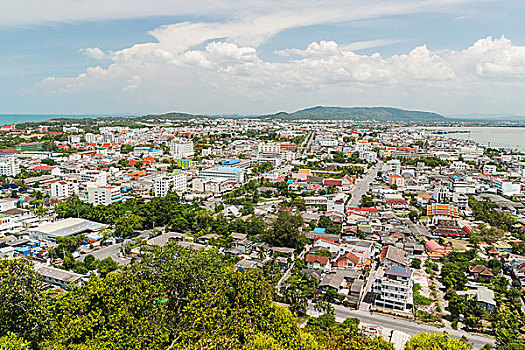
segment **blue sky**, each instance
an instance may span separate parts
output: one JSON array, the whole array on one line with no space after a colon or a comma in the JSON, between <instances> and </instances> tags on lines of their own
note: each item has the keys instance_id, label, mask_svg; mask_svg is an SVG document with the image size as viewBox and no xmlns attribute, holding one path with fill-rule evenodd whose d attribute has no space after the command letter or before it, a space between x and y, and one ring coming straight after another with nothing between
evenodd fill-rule
<instances>
[{"instance_id":1,"label":"blue sky","mask_svg":"<svg viewBox=\"0 0 525 350\"><path fill-rule=\"evenodd\" d=\"M445 114L481 112L486 113L525 114L525 33L520 15L525 13L525 1L415 0L248 1L237 4L229 1L117 0L106 1L50 0L46 1L28 0L21 5L12 2L0 17L0 113L152 113L174 111L201 113L271 113L283 110L290 111L315 105L366 106L382 105L434 111Z\"/></svg>"}]
</instances>

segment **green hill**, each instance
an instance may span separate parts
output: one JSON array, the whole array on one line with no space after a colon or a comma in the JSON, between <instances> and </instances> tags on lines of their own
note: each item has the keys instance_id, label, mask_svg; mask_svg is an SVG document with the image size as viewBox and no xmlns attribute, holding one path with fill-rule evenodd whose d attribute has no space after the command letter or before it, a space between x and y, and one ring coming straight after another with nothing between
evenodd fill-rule
<instances>
[{"instance_id":1,"label":"green hill","mask_svg":"<svg viewBox=\"0 0 525 350\"><path fill-rule=\"evenodd\" d=\"M444 121L447 119L441 115L431 112L413 111L387 107L354 107L350 108L338 107L328 107L318 106L316 107L300 110L293 113L280 112L276 114L272 115L263 116L263 118L269 118L295 120L305 119L320 120L326 119L333 120L347 120L364 121L368 120L385 121L421 121L425 122L438 121Z\"/></svg>"}]
</instances>

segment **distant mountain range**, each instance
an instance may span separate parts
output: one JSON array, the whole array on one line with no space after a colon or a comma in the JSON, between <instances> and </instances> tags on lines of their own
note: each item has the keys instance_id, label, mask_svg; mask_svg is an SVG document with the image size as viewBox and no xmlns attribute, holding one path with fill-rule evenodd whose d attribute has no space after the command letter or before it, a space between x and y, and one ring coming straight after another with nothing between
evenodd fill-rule
<instances>
[{"instance_id":1,"label":"distant mountain range","mask_svg":"<svg viewBox=\"0 0 525 350\"><path fill-rule=\"evenodd\" d=\"M236 119L247 118L276 119L295 121L298 120L341 120L364 121L393 122L444 122L467 121L494 122L509 121L520 122L525 121L525 116L513 115L479 114L480 113L462 114L457 114L445 116L431 112L407 110L397 108L385 107L332 107L319 106L300 110L292 113L284 112L279 112L274 114L257 116L253 115L224 114L218 115L200 115L176 112L158 115L149 115L133 118L136 120L147 121L175 120L179 121L195 118L232 118Z\"/></svg>"},{"instance_id":2,"label":"distant mountain range","mask_svg":"<svg viewBox=\"0 0 525 350\"><path fill-rule=\"evenodd\" d=\"M448 120L444 116L430 112L415 111L386 107L354 107L350 108L338 107L328 107L318 106L311 108L304 109L291 113L281 112L271 115L261 116L261 118L271 118L293 120L307 119L316 120L346 120L365 121L369 120L382 121L418 121L425 122L444 121Z\"/></svg>"}]
</instances>

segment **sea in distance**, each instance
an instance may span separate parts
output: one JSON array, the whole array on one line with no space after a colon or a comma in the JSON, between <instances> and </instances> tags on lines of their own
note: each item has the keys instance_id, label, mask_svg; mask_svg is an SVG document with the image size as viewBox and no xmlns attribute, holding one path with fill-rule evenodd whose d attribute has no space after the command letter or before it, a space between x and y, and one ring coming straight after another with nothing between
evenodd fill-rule
<instances>
[{"instance_id":1,"label":"sea in distance","mask_svg":"<svg viewBox=\"0 0 525 350\"><path fill-rule=\"evenodd\" d=\"M433 127L426 128L433 131L445 131L449 133L442 135L444 136L456 139L471 140L482 145L490 145L492 147L502 147L506 148L517 149L521 151L525 151L525 127L441 127L437 128ZM450 133L453 131L459 131L459 133ZM468 133L464 131L469 131Z\"/></svg>"}]
</instances>

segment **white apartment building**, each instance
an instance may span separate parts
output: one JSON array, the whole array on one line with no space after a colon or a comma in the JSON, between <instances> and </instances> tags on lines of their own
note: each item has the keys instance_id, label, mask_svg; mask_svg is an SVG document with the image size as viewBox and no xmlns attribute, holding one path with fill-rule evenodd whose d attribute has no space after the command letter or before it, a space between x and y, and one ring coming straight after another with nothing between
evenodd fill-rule
<instances>
[{"instance_id":1,"label":"white apartment building","mask_svg":"<svg viewBox=\"0 0 525 350\"><path fill-rule=\"evenodd\" d=\"M489 164L485 164L483 167L483 173L486 174L495 174L497 171L497 166L495 165Z\"/></svg>"},{"instance_id":2,"label":"white apartment building","mask_svg":"<svg viewBox=\"0 0 525 350\"><path fill-rule=\"evenodd\" d=\"M483 155L484 151L484 149L476 146L471 146L473 147L460 147L460 154L464 157L479 157Z\"/></svg>"},{"instance_id":3,"label":"white apartment building","mask_svg":"<svg viewBox=\"0 0 525 350\"><path fill-rule=\"evenodd\" d=\"M345 204L347 196L346 194L342 193L338 193L332 198L328 200L327 201L327 212L334 211L338 211L342 213L345 213Z\"/></svg>"},{"instance_id":4,"label":"white apartment building","mask_svg":"<svg viewBox=\"0 0 525 350\"><path fill-rule=\"evenodd\" d=\"M167 175L162 175L154 179L154 192L155 196L159 196L164 197L169 192L170 188L174 191L178 193L184 193L187 189L187 177L185 173L181 172L177 172Z\"/></svg>"},{"instance_id":5,"label":"white apartment building","mask_svg":"<svg viewBox=\"0 0 525 350\"><path fill-rule=\"evenodd\" d=\"M445 187L440 186L436 186L435 188L434 186L433 196L433 200L436 202L440 203L444 203L448 197L449 196L449 192L447 188Z\"/></svg>"},{"instance_id":6,"label":"white apartment building","mask_svg":"<svg viewBox=\"0 0 525 350\"><path fill-rule=\"evenodd\" d=\"M79 135L69 135L68 138L70 143L80 143L81 141L81 136ZM66 129L65 127L64 129Z\"/></svg>"},{"instance_id":7,"label":"white apartment building","mask_svg":"<svg viewBox=\"0 0 525 350\"><path fill-rule=\"evenodd\" d=\"M468 205L468 198L466 195L458 193L454 193L452 196L452 201L458 208L463 210L467 209Z\"/></svg>"},{"instance_id":8,"label":"white apartment building","mask_svg":"<svg viewBox=\"0 0 525 350\"><path fill-rule=\"evenodd\" d=\"M91 203L95 205L107 205L118 202L123 200L119 187L113 186L106 186L102 187L88 187L88 203Z\"/></svg>"},{"instance_id":9,"label":"white apartment building","mask_svg":"<svg viewBox=\"0 0 525 350\"><path fill-rule=\"evenodd\" d=\"M359 154L359 158L371 163L375 163L377 160L377 153L372 151L360 151Z\"/></svg>"},{"instance_id":10,"label":"white apartment building","mask_svg":"<svg viewBox=\"0 0 525 350\"><path fill-rule=\"evenodd\" d=\"M319 144L324 147L336 147L338 145L338 141L335 139L321 139L320 141L319 139Z\"/></svg>"},{"instance_id":11,"label":"white apartment building","mask_svg":"<svg viewBox=\"0 0 525 350\"><path fill-rule=\"evenodd\" d=\"M89 143L93 143L97 142L97 135L96 135L92 133L86 133L85 136L86 142Z\"/></svg>"},{"instance_id":12,"label":"white apartment building","mask_svg":"<svg viewBox=\"0 0 525 350\"><path fill-rule=\"evenodd\" d=\"M13 232L17 232L21 228L27 225L34 220L34 215L33 211L25 209L17 208L12 208L5 211L0 212L1 217L0 226L0 233Z\"/></svg>"},{"instance_id":13,"label":"white apartment building","mask_svg":"<svg viewBox=\"0 0 525 350\"><path fill-rule=\"evenodd\" d=\"M193 191L206 193L221 194L233 190L235 187L235 182L230 181L226 178L202 178L198 177L193 179L192 183L192 187Z\"/></svg>"},{"instance_id":14,"label":"white apartment building","mask_svg":"<svg viewBox=\"0 0 525 350\"><path fill-rule=\"evenodd\" d=\"M107 174L105 171L91 170L83 170L80 174L80 181L83 182L94 182L97 187L102 187L107 186Z\"/></svg>"},{"instance_id":15,"label":"white apartment building","mask_svg":"<svg viewBox=\"0 0 525 350\"><path fill-rule=\"evenodd\" d=\"M413 306L412 277L412 273L408 268L397 266L393 266L385 269L384 267L379 268L376 274L373 287L374 299L373 304L379 307L392 309L398 311L411 314Z\"/></svg>"},{"instance_id":16,"label":"white apartment building","mask_svg":"<svg viewBox=\"0 0 525 350\"><path fill-rule=\"evenodd\" d=\"M170 152L174 157L179 158L191 158L195 154L194 150L194 146L192 141L173 140L168 143L168 145Z\"/></svg>"},{"instance_id":17,"label":"white apartment building","mask_svg":"<svg viewBox=\"0 0 525 350\"><path fill-rule=\"evenodd\" d=\"M456 171L463 171L469 168L469 165L464 162L460 161L454 161L450 167L450 168Z\"/></svg>"},{"instance_id":18,"label":"white apartment building","mask_svg":"<svg viewBox=\"0 0 525 350\"><path fill-rule=\"evenodd\" d=\"M384 172L392 172L395 174L400 175L401 173L401 163L400 161L396 159L392 159L383 164L382 167L381 171Z\"/></svg>"},{"instance_id":19,"label":"white apartment building","mask_svg":"<svg viewBox=\"0 0 525 350\"><path fill-rule=\"evenodd\" d=\"M280 143L259 143L258 146L258 153L261 154L280 154L281 150L281 146Z\"/></svg>"},{"instance_id":20,"label":"white apartment building","mask_svg":"<svg viewBox=\"0 0 525 350\"><path fill-rule=\"evenodd\" d=\"M18 161L13 157L11 157L7 159L2 159L2 161L0 161L0 175L10 176L14 176L20 173L20 167Z\"/></svg>"},{"instance_id":21,"label":"white apartment building","mask_svg":"<svg viewBox=\"0 0 525 350\"><path fill-rule=\"evenodd\" d=\"M468 181L459 179L450 179L448 183L449 191L452 193L472 194L476 193L476 186L472 183Z\"/></svg>"},{"instance_id":22,"label":"white apartment building","mask_svg":"<svg viewBox=\"0 0 525 350\"><path fill-rule=\"evenodd\" d=\"M304 197L305 203L305 205L310 206L316 206L323 205L327 205L328 199L327 197L323 196L306 196L308 197Z\"/></svg>"},{"instance_id":23,"label":"white apartment building","mask_svg":"<svg viewBox=\"0 0 525 350\"><path fill-rule=\"evenodd\" d=\"M79 184L75 182L69 181L59 181L51 184L51 197L59 199L64 199L69 197L74 194L78 194L79 190Z\"/></svg>"},{"instance_id":24,"label":"white apartment building","mask_svg":"<svg viewBox=\"0 0 525 350\"><path fill-rule=\"evenodd\" d=\"M366 141L362 140L358 140L355 145L355 151L361 152L364 151L368 151L372 148L372 144Z\"/></svg>"},{"instance_id":25,"label":"white apartment building","mask_svg":"<svg viewBox=\"0 0 525 350\"><path fill-rule=\"evenodd\" d=\"M493 184L498 194L506 196L510 196L515 195L521 193L521 184L517 183L513 183L509 180L495 179L494 181L493 179Z\"/></svg>"},{"instance_id":26,"label":"white apartment building","mask_svg":"<svg viewBox=\"0 0 525 350\"><path fill-rule=\"evenodd\" d=\"M231 181L240 183L244 181L244 169L240 168L225 166L220 167L214 167L203 170L200 174L201 177L206 178L225 178Z\"/></svg>"}]
</instances>

